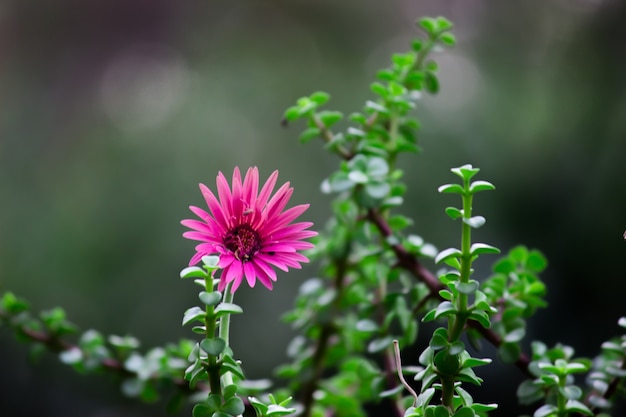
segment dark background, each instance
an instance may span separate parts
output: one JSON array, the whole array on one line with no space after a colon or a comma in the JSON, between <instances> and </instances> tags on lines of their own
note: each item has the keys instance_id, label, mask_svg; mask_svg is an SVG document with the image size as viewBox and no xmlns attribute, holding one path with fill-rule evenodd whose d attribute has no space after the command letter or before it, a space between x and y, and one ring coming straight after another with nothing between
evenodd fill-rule
<instances>
[{"instance_id":1,"label":"dark background","mask_svg":"<svg viewBox=\"0 0 626 417\"><path fill-rule=\"evenodd\" d=\"M50 2L3 1L0 5L0 291L12 291L30 301L35 311L61 305L81 329L95 328L106 334L135 334L147 348L193 335L179 325L184 309L196 303L196 287L177 278L195 246L181 237L180 219L191 217L188 204L203 205L197 185L201 181L213 188L217 172L258 165L264 179L275 169L295 187L292 204L311 202L307 215L320 229L330 214L328 197L319 193L319 185L338 163L315 143L301 146L296 139L302 126L280 127L281 113L299 97L321 89L333 95L330 107L347 113L361 109L376 71L388 65L390 53L405 51L418 32L414 24L418 17L444 15L455 23L458 46L439 55L442 89L437 97L425 97L416 111L424 127L419 138L424 154L401 159L409 189L403 212L415 219L414 231L441 249L457 243L459 231L442 210L453 201L435 192L438 185L455 180L448 169L468 162L481 168L480 177L496 184L497 192L479 195L475 208L489 220L475 237L507 250L519 243L543 250L551 263L545 275L550 305L533 319L529 338L574 345L581 356L596 356L600 343L620 332L615 322L624 312L626 242L621 238L626 225L626 33L624 2L615 0L451 1L199 1L132 0ZM34 365L29 364L27 350L6 331L0 331L0 416L103 417L165 415L161 403L150 407L125 398L107 377L81 377L49 355ZM284 360L290 330L277 319L290 307L299 283L317 272L314 264L294 273L281 274L274 290L241 288L236 295L246 314L234 318L231 343L250 378L263 378ZM521 376L517 369L497 362L480 372L487 382L478 399L502 404L497 416L518 415L514 393ZM487 274L487 262L476 276Z\"/></svg>"}]
</instances>

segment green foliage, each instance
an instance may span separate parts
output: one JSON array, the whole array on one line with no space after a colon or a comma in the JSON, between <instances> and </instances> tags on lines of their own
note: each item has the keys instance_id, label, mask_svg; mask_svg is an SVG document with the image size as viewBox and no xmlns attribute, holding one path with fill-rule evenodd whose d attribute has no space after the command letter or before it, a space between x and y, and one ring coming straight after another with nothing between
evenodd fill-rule
<instances>
[{"instance_id":1,"label":"green foliage","mask_svg":"<svg viewBox=\"0 0 626 417\"><path fill-rule=\"evenodd\" d=\"M547 262L544 256L537 250L529 250L523 246L517 246L509 251L507 255L499 259L493 266L494 274L483 283L482 289L489 304L498 306L498 313L494 318L493 328L504 341L499 348L500 357L506 362L513 363L518 359L521 352L520 344L526 333L526 319L534 315L537 309L547 306L544 298L546 291L545 284L540 280L539 275L547 266ZM475 342L481 337L476 331L472 331L470 335Z\"/></svg>"},{"instance_id":2,"label":"green foliage","mask_svg":"<svg viewBox=\"0 0 626 417\"><path fill-rule=\"evenodd\" d=\"M451 23L443 17L419 19L418 25L426 36L412 42L410 51L393 55L389 68L379 71L370 87L373 97L365 102L361 110L346 117L340 112L326 109L331 95L320 91L301 98L284 112L284 125L300 121L305 125L298 138L303 144L319 137L328 151L339 157L338 167L321 185L322 192L333 194L332 217L308 254L319 266L318 274L302 283L292 309L283 316L296 335L287 348L289 362L276 370L287 386L274 395L265 393L271 383L247 381L228 339L230 316L244 313L228 288L218 292L219 257L204 256L201 267L185 267L179 275L199 286L198 305L187 308L181 322L201 338L139 352L140 342L132 336L105 336L92 329L78 335L76 343L67 340L79 332L60 307L32 315L29 304L7 291L0 299L0 324L13 330L19 340L33 344L40 354L44 347L58 355L60 361L82 373L109 372L118 375L124 394L148 402L157 400L165 387L177 387L167 410L176 413L193 394L193 417L236 417L246 412L245 396L258 417L280 417L300 412L304 416L365 417L367 405L392 403L398 417L481 417L496 409L498 404L477 404L465 385L481 386L478 368L490 364L493 359L472 357L465 344L467 339L477 350L484 340L496 346L500 360L517 365L529 378L516 390L521 404L537 404L533 417L597 415L610 409L612 402L622 392L626 369L626 334L605 342L595 360L574 357L573 348L559 344L549 350L543 342L533 341L530 360L522 350L529 319L545 306L546 287L539 277L548 264L541 252L518 245L496 261L488 278L474 276L473 263L481 256L501 253L497 247L472 240L472 233L487 224L485 217L472 213L475 194L496 189L490 182L475 179L480 170L468 164L450 170L461 182L442 185L438 192L457 196L462 204L445 208L446 215L460 225L460 246L439 250L411 231L413 220L400 212L407 189L396 163L401 155L419 153L418 138L420 123L411 113L422 96L439 92L438 65L430 57L437 48L456 45ZM427 346L415 346L421 322L437 323ZM421 354L402 366L399 351L419 347ZM416 393L403 377L410 375L421 386ZM587 391L576 383L578 374L586 374ZM440 267L436 275L428 270L428 265ZM617 322L626 329L625 317Z\"/></svg>"}]
</instances>

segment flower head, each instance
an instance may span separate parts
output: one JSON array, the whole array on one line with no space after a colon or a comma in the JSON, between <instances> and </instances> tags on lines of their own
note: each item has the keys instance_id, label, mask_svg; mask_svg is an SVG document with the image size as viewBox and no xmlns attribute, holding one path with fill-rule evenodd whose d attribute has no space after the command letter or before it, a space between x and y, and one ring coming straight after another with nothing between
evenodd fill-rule
<instances>
[{"instance_id":1,"label":"flower head","mask_svg":"<svg viewBox=\"0 0 626 417\"><path fill-rule=\"evenodd\" d=\"M257 279L271 291L273 282L277 279L274 267L287 271L289 267L300 269L300 263L308 262L307 258L297 251L314 247L311 243L303 240L318 234L307 229L314 223L308 222L291 223L308 208L308 204L300 205L284 210L293 192L288 182L281 186L275 194L271 195L278 177L278 171L274 171L259 191L259 176L257 167L249 168L242 183L240 171L236 166L233 173L231 189L225 176L219 171L216 182L218 199L213 192L200 183L200 189L207 203L209 212L191 205L190 210L202 220L182 220L182 224L192 230L182 234L186 238L203 242L196 246L196 253L191 259L189 265L196 265L204 255L219 254L219 267L223 269L217 290L222 291L228 283L233 282L231 291L236 291L245 276L249 285L253 288Z\"/></svg>"}]
</instances>

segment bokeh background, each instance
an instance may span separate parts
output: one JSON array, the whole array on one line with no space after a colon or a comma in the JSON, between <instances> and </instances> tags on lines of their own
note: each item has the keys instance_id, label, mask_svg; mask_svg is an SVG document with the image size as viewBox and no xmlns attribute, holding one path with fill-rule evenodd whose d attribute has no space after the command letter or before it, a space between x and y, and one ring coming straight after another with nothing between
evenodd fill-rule
<instances>
[{"instance_id":1,"label":"bokeh background","mask_svg":"<svg viewBox=\"0 0 626 417\"><path fill-rule=\"evenodd\" d=\"M391 52L403 52L419 32L414 25L417 17L442 15L454 21L459 45L438 55L442 87L439 95L423 99L416 112L423 125L419 141L425 152L400 160L410 192L402 212L416 219L412 230L442 249L458 241L458 228L442 211L452 200L435 192L438 185L454 179L448 168L468 162L481 168L481 177L495 183L498 192L481 195L475 210L489 220L476 237L506 250L519 243L543 250L551 264L544 276L550 305L533 320L529 338L572 344L581 356L595 356L601 342L619 333L616 321L626 311L626 244L621 237L626 225L626 47L625 2L616 0L530 0L516 3L493 0L279 1L133 0L29 2L8 0L0 2L0 292L9 290L29 300L36 311L60 305L81 329L95 328L107 334L139 336L145 349L193 335L179 325L184 309L196 303L196 287L177 278L193 251L193 242L183 240L179 220L189 217L188 204L203 204L197 185L201 181L213 186L216 172L257 165L265 178L275 169L295 187L293 203L311 202L307 216L321 229L329 215L329 197L319 193L319 184L338 164L318 143L298 144L300 126L280 127L281 113L299 97L321 89L333 94L330 107L347 113L361 109L377 70L387 66ZM108 417L165 415L161 404L149 406L124 398L115 384L103 376L80 377L49 354L32 366L26 348L4 329L0 329L0 414L4 417ZM301 271L281 275L274 291L242 288L236 297L247 313L234 318L232 344L250 378L264 378L283 361L291 330L278 319L289 307L300 283L317 272L314 264ZM518 415L514 392L522 377L516 369L496 362L482 373L487 383L480 400L501 402L500 416Z\"/></svg>"}]
</instances>

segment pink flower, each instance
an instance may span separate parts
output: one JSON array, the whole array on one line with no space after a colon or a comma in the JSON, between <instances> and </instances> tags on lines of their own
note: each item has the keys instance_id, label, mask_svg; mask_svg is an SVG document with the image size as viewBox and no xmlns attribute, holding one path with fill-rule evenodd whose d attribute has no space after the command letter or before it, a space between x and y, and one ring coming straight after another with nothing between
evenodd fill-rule
<instances>
[{"instance_id":1,"label":"pink flower","mask_svg":"<svg viewBox=\"0 0 626 417\"><path fill-rule=\"evenodd\" d=\"M205 255L219 254L219 265L222 269L218 290L222 291L228 283L233 282L232 291L237 289L245 276L249 286L253 288L257 279L270 290L277 278L274 266L286 272L290 268L301 268L300 263L310 261L297 251L312 248L313 244L303 240L318 234L314 231L306 230L314 224L310 222L291 223L308 208L308 204L299 205L283 211L293 192L288 181L271 197L278 177L278 171L274 171L259 192L259 176L257 167L249 168L242 183L241 175L238 166L233 171L232 190L225 177L220 171L216 179L218 199L204 184L199 185L210 212L191 205L190 210L202 220L182 220L182 224L192 230L182 234L186 238L203 242L196 246L196 253L191 259L189 265L195 265Z\"/></svg>"}]
</instances>

